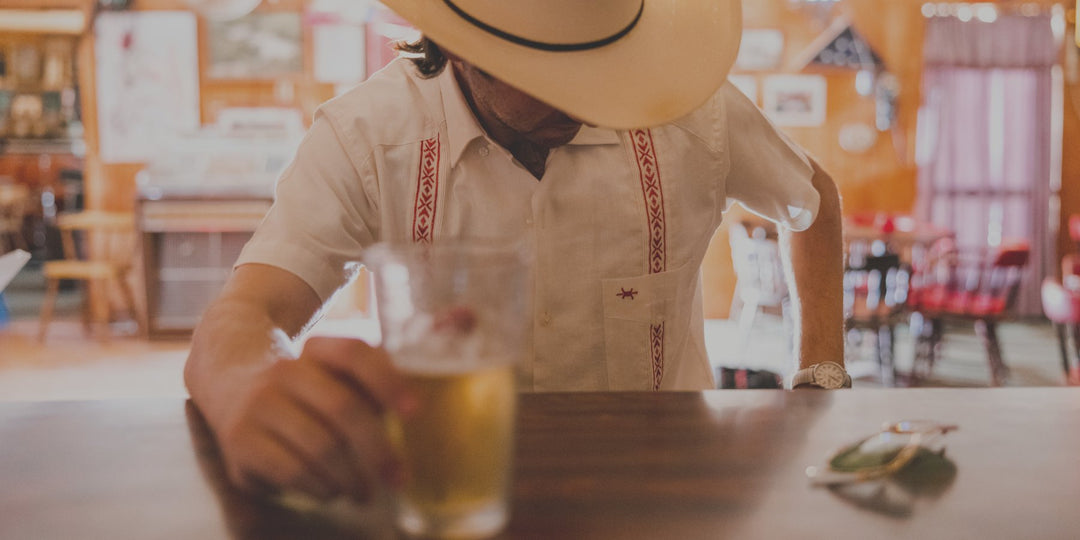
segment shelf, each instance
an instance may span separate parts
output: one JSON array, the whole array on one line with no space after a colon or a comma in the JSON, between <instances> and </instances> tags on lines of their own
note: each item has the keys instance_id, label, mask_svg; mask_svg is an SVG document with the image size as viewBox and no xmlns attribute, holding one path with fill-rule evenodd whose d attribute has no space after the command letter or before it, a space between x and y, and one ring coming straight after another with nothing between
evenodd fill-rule
<instances>
[{"instance_id":1,"label":"shelf","mask_svg":"<svg viewBox=\"0 0 1080 540\"><path fill-rule=\"evenodd\" d=\"M0 148L0 155L5 154L63 154L82 155L85 151L85 143L78 139L44 139L5 139Z\"/></svg>"}]
</instances>

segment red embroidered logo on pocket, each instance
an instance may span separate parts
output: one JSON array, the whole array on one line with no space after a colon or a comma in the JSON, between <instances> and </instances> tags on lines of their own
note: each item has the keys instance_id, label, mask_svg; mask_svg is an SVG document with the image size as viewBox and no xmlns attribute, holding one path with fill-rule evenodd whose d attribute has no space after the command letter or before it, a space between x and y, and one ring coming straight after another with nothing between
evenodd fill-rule
<instances>
[{"instance_id":1,"label":"red embroidered logo on pocket","mask_svg":"<svg viewBox=\"0 0 1080 540\"><path fill-rule=\"evenodd\" d=\"M624 288L620 288L620 292L616 295L623 299L627 299L634 300L636 294L639 292L632 288L628 291Z\"/></svg>"}]
</instances>

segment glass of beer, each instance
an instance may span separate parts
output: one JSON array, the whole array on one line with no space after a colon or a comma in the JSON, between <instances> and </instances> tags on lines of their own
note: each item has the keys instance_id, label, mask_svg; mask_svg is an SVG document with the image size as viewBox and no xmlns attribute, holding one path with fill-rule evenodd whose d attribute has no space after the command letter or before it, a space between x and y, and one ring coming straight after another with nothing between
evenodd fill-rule
<instances>
[{"instance_id":1,"label":"glass of beer","mask_svg":"<svg viewBox=\"0 0 1080 540\"><path fill-rule=\"evenodd\" d=\"M410 535L429 537L478 538L498 533L508 521L517 395L514 366L525 352L532 323L532 285L527 250L512 242L454 241L433 244L379 244L365 251L364 262L373 272L383 343L396 367L404 373L421 403L418 411L407 418L388 417L387 428L405 466L405 485L397 497L397 526Z\"/></svg>"}]
</instances>

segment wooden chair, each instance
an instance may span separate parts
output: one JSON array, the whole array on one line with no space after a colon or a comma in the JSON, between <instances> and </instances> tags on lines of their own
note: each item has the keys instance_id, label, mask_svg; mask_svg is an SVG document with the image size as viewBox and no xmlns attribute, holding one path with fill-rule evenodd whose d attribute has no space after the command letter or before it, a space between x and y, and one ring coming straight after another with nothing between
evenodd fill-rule
<instances>
[{"instance_id":1,"label":"wooden chair","mask_svg":"<svg viewBox=\"0 0 1080 540\"><path fill-rule=\"evenodd\" d=\"M895 386L897 377L895 366L895 329L905 314L910 276L910 272L901 262L899 255L886 252L883 246L872 255L863 258L859 267L850 266L845 270L844 281L845 328L849 336L854 335L858 337L868 333L872 340L875 356L881 375L881 381L884 386Z\"/></svg>"},{"instance_id":2,"label":"wooden chair","mask_svg":"<svg viewBox=\"0 0 1080 540\"><path fill-rule=\"evenodd\" d=\"M30 192L25 186L14 184L0 184L0 253L5 253L17 248L28 250L22 231L24 218L30 202Z\"/></svg>"},{"instance_id":3,"label":"wooden chair","mask_svg":"<svg viewBox=\"0 0 1080 540\"><path fill-rule=\"evenodd\" d=\"M986 350L993 386L1001 386L1007 377L1008 369L1003 358L997 334L997 324L1011 315L1027 263L1030 257L1030 246L1025 242L1002 245L989 259L979 255L966 257L958 252L945 254L935 268L925 274L910 296L909 305L912 311L911 330L916 339L916 354L912 374L914 380L928 376L939 356L946 324L972 323Z\"/></svg>"},{"instance_id":4,"label":"wooden chair","mask_svg":"<svg viewBox=\"0 0 1080 540\"><path fill-rule=\"evenodd\" d=\"M134 296L127 279L132 267L135 244L135 223L133 214L90 211L81 213L61 214L56 223L60 229L65 259L45 262L43 272L47 282L47 290L41 313L39 340L44 341L52 315L61 280L75 280L83 282L83 314L84 330L89 331L91 323L99 323L101 339L108 339L110 315L109 289L114 286L118 288L133 319L139 322ZM76 238L82 239L82 250L76 242Z\"/></svg>"}]
</instances>

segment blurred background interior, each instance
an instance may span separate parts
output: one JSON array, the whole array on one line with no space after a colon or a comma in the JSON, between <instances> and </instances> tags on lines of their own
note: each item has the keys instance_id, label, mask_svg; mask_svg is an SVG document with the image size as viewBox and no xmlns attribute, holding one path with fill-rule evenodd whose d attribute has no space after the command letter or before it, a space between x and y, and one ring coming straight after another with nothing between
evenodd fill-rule
<instances>
[{"instance_id":1,"label":"blurred background interior","mask_svg":"<svg viewBox=\"0 0 1080 540\"><path fill-rule=\"evenodd\" d=\"M185 395L180 375L191 331L225 280L240 249L272 202L274 181L288 162L319 104L359 84L395 57L391 42L417 36L414 30L374 0L0 0L0 254L22 248L33 257L0 296L0 400ZM1075 0L1021 0L975 3L906 0L756 0L744 2L745 32L739 60L730 79L833 175L844 198L848 361L858 386L1055 386L1080 383L1075 335L1080 319L1080 177L1080 47ZM791 372L789 304L779 265L775 230L736 207L727 217L702 268L709 354L729 385L748 384L729 369L763 370L783 375ZM366 275L337 295L315 332L378 338Z\"/></svg>"}]
</instances>

